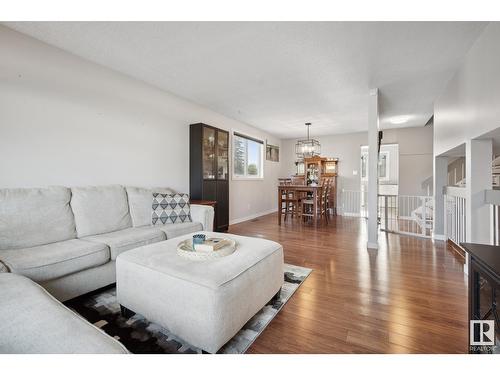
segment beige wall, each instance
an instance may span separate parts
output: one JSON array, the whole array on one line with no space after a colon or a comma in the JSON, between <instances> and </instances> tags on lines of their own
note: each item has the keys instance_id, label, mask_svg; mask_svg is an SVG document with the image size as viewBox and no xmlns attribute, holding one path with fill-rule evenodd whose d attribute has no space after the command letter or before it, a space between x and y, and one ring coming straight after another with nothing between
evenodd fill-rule
<instances>
[{"instance_id":1,"label":"beige wall","mask_svg":"<svg viewBox=\"0 0 500 375\"><path fill-rule=\"evenodd\" d=\"M426 127L418 127L384 130L384 136L383 143L399 143L399 195L427 195L427 189L421 183L433 175L433 129L431 125ZM432 195L432 181L430 194Z\"/></svg>"},{"instance_id":2,"label":"beige wall","mask_svg":"<svg viewBox=\"0 0 500 375\"><path fill-rule=\"evenodd\" d=\"M204 122L228 130L237 130L280 146L280 141L262 131L179 98L136 80L80 58L4 27L0 26L0 146L0 187L27 187L51 185L77 185L124 184L148 186L168 186L183 192L189 192L189 123ZM230 181L230 217L232 221L266 212L276 207L275 185L280 173L280 163L265 162L264 181Z\"/></svg>"},{"instance_id":3,"label":"beige wall","mask_svg":"<svg viewBox=\"0 0 500 375\"><path fill-rule=\"evenodd\" d=\"M421 186L423 181L433 175L433 131L432 126L384 130L383 143L388 144L399 143L399 195L427 195L427 189ZM339 175L338 182L339 192L343 189L360 191L360 147L367 144L367 132L355 133L318 137L314 137L321 142L322 156L339 158ZM294 160L295 162L294 146L297 140L282 140L282 156L281 177L288 176L295 172Z\"/></svg>"},{"instance_id":4,"label":"beige wall","mask_svg":"<svg viewBox=\"0 0 500 375\"><path fill-rule=\"evenodd\" d=\"M341 189L352 190L359 190L360 186L360 147L367 144L367 132L356 133L317 137L313 137L321 142L321 152L323 156L330 157L339 157L338 171L339 170L338 184L339 192ZM284 177L295 173L295 168L294 164L295 160L295 146L296 140L282 140L282 164L281 175ZM358 175L353 175L354 171Z\"/></svg>"}]
</instances>

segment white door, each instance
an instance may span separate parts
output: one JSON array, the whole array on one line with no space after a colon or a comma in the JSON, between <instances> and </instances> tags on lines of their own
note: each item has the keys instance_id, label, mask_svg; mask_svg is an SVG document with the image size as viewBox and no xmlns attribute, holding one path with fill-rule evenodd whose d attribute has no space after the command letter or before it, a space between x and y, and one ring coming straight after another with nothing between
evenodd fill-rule
<instances>
[{"instance_id":1,"label":"white door","mask_svg":"<svg viewBox=\"0 0 500 375\"><path fill-rule=\"evenodd\" d=\"M397 196L399 191L399 144L383 144L380 148L378 168L378 195L388 195ZM367 200L368 173L368 146L361 146L360 153L360 158L361 162L360 169L360 180L361 202L362 210L366 208ZM397 202L397 200L390 200L393 202Z\"/></svg>"}]
</instances>

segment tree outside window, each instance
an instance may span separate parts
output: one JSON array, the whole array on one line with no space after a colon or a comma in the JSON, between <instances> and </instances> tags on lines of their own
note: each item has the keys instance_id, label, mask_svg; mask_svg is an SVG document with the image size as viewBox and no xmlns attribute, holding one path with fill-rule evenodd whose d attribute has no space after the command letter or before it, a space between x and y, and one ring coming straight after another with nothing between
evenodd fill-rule
<instances>
[{"instance_id":1,"label":"tree outside window","mask_svg":"<svg viewBox=\"0 0 500 375\"><path fill-rule=\"evenodd\" d=\"M233 177L238 178L263 178L263 142L234 132L233 139Z\"/></svg>"}]
</instances>

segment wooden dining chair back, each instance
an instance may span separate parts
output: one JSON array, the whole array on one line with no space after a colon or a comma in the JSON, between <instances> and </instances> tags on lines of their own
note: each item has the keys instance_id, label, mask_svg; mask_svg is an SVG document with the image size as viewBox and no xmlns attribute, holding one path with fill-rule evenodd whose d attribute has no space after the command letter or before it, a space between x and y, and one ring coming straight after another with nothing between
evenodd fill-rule
<instances>
[{"instance_id":1,"label":"wooden dining chair back","mask_svg":"<svg viewBox=\"0 0 500 375\"><path fill-rule=\"evenodd\" d=\"M316 219L321 221L325 216L326 211L325 206L326 200L327 188L324 184L318 191L317 197L316 208L316 212L314 212L314 197L315 196L311 195L306 198L302 200L302 215L304 220L316 217Z\"/></svg>"},{"instance_id":2,"label":"wooden dining chair back","mask_svg":"<svg viewBox=\"0 0 500 375\"><path fill-rule=\"evenodd\" d=\"M321 215L325 218L326 222L329 222L329 200L332 184L332 179L328 178L329 179L326 179L323 186L322 199L322 206Z\"/></svg>"},{"instance_id":3,"label":"wooden dining chair back","mask_svg":"<svg viewBox=\"0 0 500 375\"><path fill-rule=\"evenodd\" d=\"M284 216L284 220L286 221L288 216L295 217L300 217L301 211L301 205L302 195L297 191L292 189L288 190L286 189L282 189L281 199L282 201L281 214L285 215ZM285 179L279 179L281 185L288 186L293 184L292 178Z\"/></svg>"}]
</instances>

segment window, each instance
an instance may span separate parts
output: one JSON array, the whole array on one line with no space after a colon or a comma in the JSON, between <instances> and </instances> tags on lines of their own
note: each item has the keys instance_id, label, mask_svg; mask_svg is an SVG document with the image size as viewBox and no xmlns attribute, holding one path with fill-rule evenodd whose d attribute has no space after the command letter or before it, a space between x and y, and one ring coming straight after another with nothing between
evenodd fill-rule
<instances>
[{"instance_id":1,"label":"window","mask_svg":"<svg viewBox=\"0 0 500 375\"><path fill-rule=\"evenodd\" d=\"M379 155L378 168L378 176L380 180L385 181L389 179L389 159L390 153L387 151L381 151ZM368 180L368 146L362 146L361 155L361 180Z\"/></svg>"},{"instance_id":2,"label":"window","mask_svg":"<svg viewBox=\"0 0 500 375\"><path fill-rule=\"evenodd\" d=\"M263 141L234 132L233 137L233 178L240 179L258 179L263 178Z\"/></svg>"},{"instance_id":3,"label":"window","mask_svg":"<svg viewBox=\"0 0 500 375\"><path fill-rule=\"evenodd\" d=\"M388 163L389 153L387 152L381 152L379 155L379 159L378 172L379 178L383 180L387 180L389 178L388 173Z\"/></svg>"},{"instance_id":4,"label":"window","mask_svg":"<svg viewBox=\"0 0 500 375\"><path fill-rule=\"evenodd\" d=\"M363 154L361 157L361 177L362 179L366 179L367 177L367 162L368 156L367 154Z\"/></svg>"}]
</instances>

